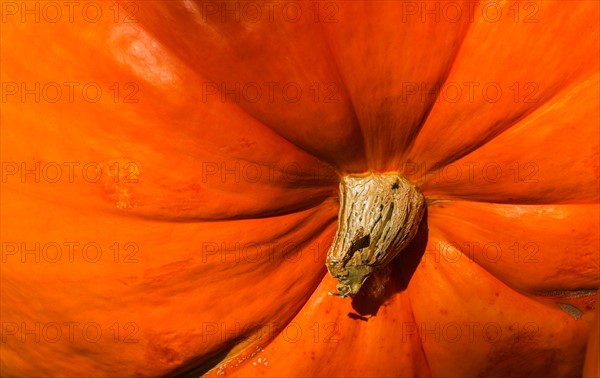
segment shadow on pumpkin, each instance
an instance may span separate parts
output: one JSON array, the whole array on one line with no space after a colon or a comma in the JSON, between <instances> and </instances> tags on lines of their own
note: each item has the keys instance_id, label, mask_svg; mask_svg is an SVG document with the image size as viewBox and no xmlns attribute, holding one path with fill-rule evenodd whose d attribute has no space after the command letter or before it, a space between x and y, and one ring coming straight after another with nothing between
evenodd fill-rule
<instances>
[{"instance_id":1,"label":"shadow on pumpkin","mask_svg":"<svg viewBox=\"0 0 600 378\"><path fill-rule=\"evenodd\" d=\"M232 346L221 351L206 360L195 362L191 362L186 364L175 371L168 375L169 377L184 378L197 378L205 374L216 366L224 360L226 359L234 344ZM189 366L195 366L191 368Z\"/></svg>"},{"instance_id":2,"label":"shadow on pumpkin","mask_svg":"<svg viewBox=\"0 0 600 378\"><path fill-rule=\"evenodd\" d=\"M362 289L352 299L352 306L356 313L349 313L348 316L354 319L366 321L372 316L376 316L379 309L390 297L397 293L404 291L407 287L426 249L428 238L427 215L427 208L426 208L418 229L417 233L412 241L403 252L396 257L387 267L378 272L367 280L363 285Z\"/></svg>"}]
</instances>

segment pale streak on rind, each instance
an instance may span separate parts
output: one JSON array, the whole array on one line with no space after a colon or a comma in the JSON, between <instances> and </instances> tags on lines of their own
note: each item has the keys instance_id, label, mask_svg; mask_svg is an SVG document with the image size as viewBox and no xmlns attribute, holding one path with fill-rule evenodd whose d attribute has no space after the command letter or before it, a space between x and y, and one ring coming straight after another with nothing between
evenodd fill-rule
<instances>
[{"instance_id":1,"label":"pale streak on rind","mask_svg":"<svg viewBox=\"0 0 600 378\"><path fill-rule=\"evenodd\" d=\"M337 291L329 294L345 297L356 294L366 279L375 272L390 263L410 242L414 238L424 211L424 197L407 179L394 173L367 174L366 175L354 175L344 176L340 183L340 209L338 219L338 230L327 256L326 264L330 274L340 282L337 286Z\"/></svg>"}]
</instances>

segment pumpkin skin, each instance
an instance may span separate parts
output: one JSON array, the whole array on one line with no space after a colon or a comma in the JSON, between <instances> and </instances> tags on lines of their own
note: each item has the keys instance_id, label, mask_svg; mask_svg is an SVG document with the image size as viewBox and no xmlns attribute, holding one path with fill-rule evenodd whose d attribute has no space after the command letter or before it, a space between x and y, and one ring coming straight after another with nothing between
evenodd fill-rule
<instances>
[{"instance_id":1,"label":"pumpkin skin","mask_svg":"<svg viewBox=\"0 0 600 378\"><path fill-rule=\"evenodd\" d=\"M600 376L600 312L597 308L595 318L590 335L586 352L583 374L584 377L595 377ZM595 301L598 302L598 296ZM600 296L600 292L598 295Z\"/></svg>"},{"instance_id":2,"label":"pumpkin skin","mask_svg":"<svg viewBox=\"0 0 600 378\"><path fill-rule=\"evenodd\" d=\"M72 342L65 335L58 342L23 340L2 328L2 374L8 376L160 376L188 372L242 376L579 376L596 304L595 295L577 296L598 289L598 2L537 2L536 23L515 22L513 14L491 24L480 18L484 2L475 7L473 22L421 22L420 17L402 23L402 8L394 3L339 2L339 23L298 22L223 23L217 16L204 22L193 11L195 2L138 2L137 23L114 22L111 5L101 3L104 15L98 22L25 22L8 15L0 36L3 47L2 82L97 82L105 90L99 101L21 101L17 95L2 103L2 162L77 162L102 166L101 179L88 183L81 173L55 183L10 175L2 183L2 325L24 323L30 329L52 323L79 322ZM335 281L325 274L325 254L336 230L338 177L349 173L399 171L416 184L430 202L413 249L373 281L362 297L353 301L330 297ZM203 101L203 83L296 82L307 91L312 83L338 83L337 103L316 102L308 95L295 102ZM404 101L401 83L498 83L507 93L494 103L463 95L457 103L413 96ZM39 264L3 248L36 244L97 243L104 257L93 263L64 257L54 264L41 259ZM498 178L463 174L459 180L441 179L450 165L497 163L505 173L517 162L523 168L516 181L513 174ZM273 176L262 174L257 182L207 174L207 167L274 164ZM271 248L255 259L216 253L210 248L257 245ZM537 83L536 102L516 101L508 88L515 83ZM124 91L126 83L136 83L138 103L115 102L110 88L116 81ZM469 245L497 243L504 251L498 260L488 258L482 249L466 250ZM91 342L78 333L86 324L96 324L104 333L98 341ZM296 340L291 333L265 332L283 325L304 335ZM534 162L535 183L520 178ZM565 303L582 311L578 320L563 310ZM127 244L138 251L129 263L123 262ZM522 3L502 2L502 9L522 9ZM121 252L117 263L110 247L117 243ZM451 333L457 324L463 335L455 339ZM523 254L518 259L510 248L516 244ZM501 329L501 337L481 332Z\"/></svg>"}]
</instances>

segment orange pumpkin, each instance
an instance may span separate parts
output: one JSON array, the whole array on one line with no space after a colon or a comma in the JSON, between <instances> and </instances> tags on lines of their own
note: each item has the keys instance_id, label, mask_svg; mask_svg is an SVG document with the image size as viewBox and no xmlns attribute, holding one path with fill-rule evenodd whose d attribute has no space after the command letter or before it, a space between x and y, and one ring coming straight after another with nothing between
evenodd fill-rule
<instances>
[{"instance_id":1,"label":"orange pumpkin","mask_svg":"<svg viewBox=\"0 0 600 378\"><path fill-rule=\"evenodd\" d=\"M2 297L2 374L8 376L141 376L221 374L244 376L569 376L581 374L599 284L598 43L599 4L593 1L489 2L215 2L186 0L112 3L2 2ZM337 282L326 273L325 258L336 230L339 178L366 172L396 172L408 178L426 198L427 209L414 240L391 264L371 277L353 299L329 296Z\"/></svg>"},{"instance_id":2,"label":"orange pumpkin","mask_svg":"<svg viewBox=\"0 0 600 378\"><path fill-rule=\"evenodd\" d=\"M586 352L583 373L583 377L588 378L596 377L600 376L600 312L597 308L595 319L591 330ZM598 302L598 296L600 296L599 292L595 302Z\"/></svg>"}]
</instances>

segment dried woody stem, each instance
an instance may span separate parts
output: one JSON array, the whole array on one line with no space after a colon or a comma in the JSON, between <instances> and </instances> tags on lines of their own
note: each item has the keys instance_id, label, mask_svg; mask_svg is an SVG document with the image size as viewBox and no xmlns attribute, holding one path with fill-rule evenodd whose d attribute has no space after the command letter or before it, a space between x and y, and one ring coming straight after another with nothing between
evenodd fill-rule
<instances>
[{"instance_id":1,"label":"dried woody stem","mask_svg":"<svg viewBox=\"0 0 600 378\"><path fill-rule=\"evenodd\" d=\"M331 275L338 280L337 291L329 294L343 297L356 294L369 276L389 263L408 245L415 235L424 211L424 197L407 179L395 173L382 173L363 175L351 175L343 177L340 184L340 207L337 233L327 256L326 265Z\"/></svg>"}]
</instances>

